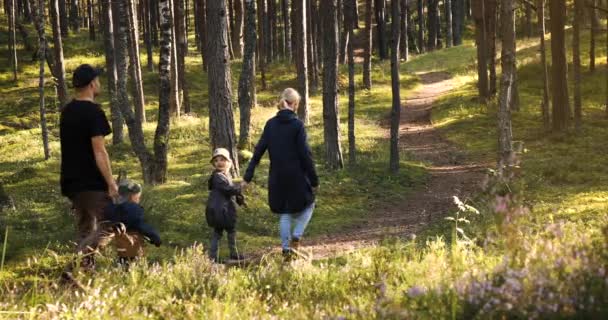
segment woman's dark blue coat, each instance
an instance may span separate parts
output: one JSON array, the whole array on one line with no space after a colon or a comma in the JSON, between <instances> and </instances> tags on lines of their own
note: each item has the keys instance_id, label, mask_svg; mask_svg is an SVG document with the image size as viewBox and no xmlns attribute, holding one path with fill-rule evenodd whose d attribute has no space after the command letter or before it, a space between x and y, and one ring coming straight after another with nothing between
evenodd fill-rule
<instances>
[{"instance_id":1,"label":"woman's dark blue coat","mask_svg":"<svg viewBox=\"0 0 608 320\"><path fill-rule=\"evenodd\" d=\"M254 154L245 173L244 180L249 183L253 178L255 169L264 153L268 149L270 160L270 168L268 184L268 201L271 211L275 213L298 213L313 203L315 198L312 188L317 187L319 183L315 168L304 125L292 110L280 110L276 116L267 121L261 137L255 148Z\"/></svg>"}]
</instances>

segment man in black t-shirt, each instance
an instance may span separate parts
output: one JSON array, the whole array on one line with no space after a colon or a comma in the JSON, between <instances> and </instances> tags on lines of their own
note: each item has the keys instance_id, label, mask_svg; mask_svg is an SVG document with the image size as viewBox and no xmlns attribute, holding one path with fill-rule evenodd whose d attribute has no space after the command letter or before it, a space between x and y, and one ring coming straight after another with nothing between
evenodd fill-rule
<instances>
[{"instance_id":1,"label":"man in black t-shirt","mask_svg":"<svg viewBox=\"0 0 608 320\"><path fill-rule=\"evenodd\" d=\"M100 70L85 64L77 67L73 74L73 85L76 91L75 98L62 108L60 120L61 166L61 176L60 181L62 194L71 200L77 221L78 243L98 229L99 224L103 219L103 210L118 194L118 189L116 183L113 179L109 157L105 147L104 137L110 134L111 130L107 119L99 104L94 101L101 89L99 79ZM97 248L87 248L83 262L83 267L93 267L94 261L92 254Z\"/></svg>"}]
</instances>

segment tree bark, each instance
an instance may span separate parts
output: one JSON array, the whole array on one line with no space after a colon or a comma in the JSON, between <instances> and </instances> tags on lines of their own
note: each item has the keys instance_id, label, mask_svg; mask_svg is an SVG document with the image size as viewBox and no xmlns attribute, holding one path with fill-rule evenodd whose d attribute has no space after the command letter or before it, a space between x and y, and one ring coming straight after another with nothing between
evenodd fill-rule
<instances>
[{"instance_id":1,"label":"tree bark","mask_svg":"<svg viewBox=\"0 0 608 320\"><path fill-rule=\"evenodd\" d=\"M560 132L566 131L569 125L570 111L567 80L567 66L565 40L566 6L565 0L549 0L551 28L551 32L552 74L552 91L553 101L552 105L553 125L553 130Z\"/></svg>"},{"instance_id":2,"label":"tree bark","mask_svg":"<svg viewBox=\"0 0 608 320\"><path fill-rule=\"evenodd\" d=\"M88 22L89 34L89 38L92 42L96 40L96 34L94 21L93 14L93 5L92 0L87 0L87 4Z\"/></svg>"},{"instance_id":3,"label":"tree bark","mask_svg":"<svg viewBox=\"0 0 608 320\"><path fill-rule=\"evenodd\" d=\"M355 115L355 79L354 46L351 40L349 41L347 50L348 52L348 76L349 80L348 93L349 97L348 118L348 131L349 153L349 163L352 165L356 164ZM355 26L356 12L356 0L345 0L345 25L348 31L349 36L352 40L354 36L353 30Z\"/></svg>"},{"instance_id":4,"label":"tree bark","mask_svg":"<svg viewBox=\"0 0 608 320\"><path fill-rule=\"evenodd\" d=\"M400 27L401 27L400 34L401 39L400 40L400 55L405 61L409 61L409 55L408 32L408 23L409 9L408 0L401 0L400 8L401 6Z\"/></svg>"},{"instance_id":5,"label":"tree bark","mask_svg":"<svg viewBox=\"0 0 608 320\"><path fill-rule=\"evenodd\" d=\"M495 96L497 89L496 55L497 54L496 45L496 36L497 14L497 0L483 0L484 2L486 30L486 44L488 51L487 56L487 60L489 72L489 96ZM516 90L515 89L511 91L515 94ZM517 103L512 106L517 107Z\"/></svg>"},{"instance_id":6,"label":"tree bark","mask_svg":"<svg viewBox=\"0 0 608 320\"><path fill-rule=\"evenodd\" d=\"M292 54L292 44L291 40L292 38L290 24L290 18L289 9L290 7L289 0L281 0L282 9L282 13L284 28L284 38L286 49L286 57L288 61L293 61Z\"/></svg>"},{"instance_id":7,"label":"tree bark","mask_svg":"<svg viewBox=\"0 0 608 320\"><path fill-rule=\"evenodd\" d=\"M10 58L13 75L13 80L15 83L18 79L18 63L16 45L16 37L15 26L16 28L15 22L16 18L15 11L15 0L7 0L7 8L9 20L9 44Z\"/></svg>"},{"instance_id":8,"label":"tree bark","mask_svg":"<svg viewBox=\"0 0 608 320\"><path fill-rule=\"evenodd\" d=\"M372 6L373 0L365 0L366 9L365 10L365 19L364 42L364 51L363 74L363 79L364 87L368 90L372 89L371 66L371 60L373 44L372 41Z\"/></svg>"},{"instance_id":9,"label":"tree bark","mask_svg":"<svg viewBox=\"0 0 608 320\"><path fill-rule=\"evenodd\" d=\"M258 18L258 35L257 54L257 58L261 75L261 80L262 90L266 90L266 43L267 41L266 36L265 23L265 19L267 19L267 13L266 0L258 0L258 8L257 12ZM292 42L292 46L295 46L295 36L293 36L291 40ZM293 9L292 14L293 16Z\"/></svg>"},{"instance_id":10,"label":"tree bark","mask_svg":"<svg viewBox=\"0 0 608 320\"><path fill-rule=\"evenodd\" d=\"M176 57L176 59L171 59L170 64L170 72L171 76L170 78L171 82L170 107L170 114L175 115L178 119L181 115L181 91L179 77L179 69L178 65L177 52L178 48L177 39L177 34L175 21L176 21L175 17L176 13L175 6L175 1L182 1L180 0L169 0L169 5L173 23L171 26L173 36L171 40L173 41L171 48L173 57Z\"/></svg>"},{"instance_id":11,"label":"tree bark","mask_svg":"<svg viewBox=\"0 0 608 320\"><path fill-rule=\"evenodd\" d=\"M473 18L475 23L475 37L477 49L477 58L478 88L479 96L483 101L487 100L489 96L487 58L486 58L488 51L486 41L486 27L484 15L485 11L484 4L484 0L473 0L472 3Z\"/></svg>"},{"instance_id":12,"label":"tree bark","mask_svg":"<svg viewBox=\"0 0 608 320\"><path fill-rule=\"evenodd\" d=\"M445 39L446 47L452 47L453 43L453 19L452 6L451 1L456 1L454 0L444 0L444 5L446 22L446 26Z\"/></svg>"},{"instance_id":13,"label":"tree bark","mask_svg":"<svg viewBox=\"0 0 608 320\"><path fill-rule=\"evenodd\" d=\"M233 0L234 12L234 18L233 29L231 33L232 43L233 50L236 58L241 58L243 54L243 47L241 42L241 38L243 35L243 0Z\"/></svg>"},{"instance_id":14,"label":"tree bark","mask_svg":"<svg viewBox=\"0 0 608 320\"><path fill-rule=\"evenodd\" d=\"M343 159L340 140L340 135L338 109L338 48L339 44L338 35L339 32L337 20L337 0L324 0L320 2L320 10L322 17L324 41L323 95L323 110L324 138L326 153L326 160L330 169L339 169L343 168Z\"/></svg>"},{"instance_id":15,"label":"tree bark","mask_svg":"<svg viewBox=\"0 0 608 320\"><path fill-rule=\"evenodd\" d=\"M39 46L38 52L39 64L39 105L40 117L41 133L45 160L50 159L50 151L46 115L45 96L44 92L45 76L44 72L45 68L46 52L45 19L44 3L43 1L33 0L31 3L35 26L38 34Z\"/></svg>"},{"instance_id":16,"label":"tree bark","mask_svg":"<svg viewBox=\"0 0 608 320\"><path fill-rule=\"evenodd\" d=\"M177 71L179 84L178 85L181 90L182 100L182 106L184 113L189 114L191 111L191 107L189 97L188 85L185 77L186 73L185 64L185 56L187 55L186 24L186 18L184 12L184 0L174 0L174 9L175 15L174 24L176 33Z\"/></svg>"},{"instance_id":17,"label":"tree bark","mask_svg":"<svg viewBox=\"0 0 608 320\"><path fill-rule=\"evenodd\" d=\"M427 10L428 18L427 25L428 35L427 50L432 51L438 48L438 4L439 0L428 0L427 5Z\"/></svg>"},{"instance_id":18,"label":"tree bark","mask_svg":"<svg viewBox=\"0 0 608 320\"><path fill-rule=\"evenodd\" d=\"M55 73L57 76L57 91L59 102L61 106L66 105L68 97L67 88L65 80L65 74L63 50L62 39L60 30L59 19L59 9L58 0L53 0L50 7L54 47L55 69Z\"/></svg>"},{"instance_id":19,"label":"tree bark","mask_svg":"<svg viewBox=\"0 0 608 320\"><path fill-rule=\"evenodd\" d=\"M59 17L60 22L61 34L62 36L67 38L69 34L69 27L68 12L67 1L65 0L59 0ZM16 0L11 0L14 1Z\"/></svg>"},{"instance_id":20,"label":"tree bark","mask_svg":"<svg viewBox=\"0 0 608 320\"><path fill-rule=\"evenodd\" d=\"M418 0L417 4L418 26L418 45L420 53L421 53L425 52L424 33L424 14L423 12L424 8L423 4L423 0Z\"/></svg>"},{"instance_id":21,"label":"tree bark","mask_svg":"<svg viewBox=\"0 0 608 320\"><path fill-rule=\"evenodd\" d=\"M256 30L256 15L255 0L245 0L244 52L242 70L239 81L238 94L238 98L240 113L240 122L239 149L250 149L250 131L251 111L254 101L253 96L255 93L253 86L255 79L255 62Z\"/></svg>"},{"instance_id":22,"label":"tree bark","mask_svg":"<svg viewBox=\"0 0 608 320\"><path fill-rule=\"evenodd\" d=\"M550 117L549 80L548 69L546 60L545 27L545 0L537 0L537 16L539 31L540 43L541 65L543 69L543 100L541 106L541 112L544 126L547 130L550 126Z\"/></svg>"},{"instance_id":23,"label":"tree bark","mask_svg":"<svg viewBox=\"0 0 608 320\"><path fill-rule=\"evenodd\" d=\"M300 103L298 110L298 116L305 124L309 124L309 104L308 100L309 93L307 53L306 11L305 1L293 1L292 4L293 5L292 10L293 14L292 18L293 26L293 34L295 37L295 53L297 72L297 76L298 90L302 97Z\"/></svg>"},{"instance_id":24,"label":"tree bark","mask_svg":"<svg viewBox=\"0 0 608 320\"><path fill-rule=\"evenodd\" d=\"M511 114L513 100L511 91L515 82L516 64L515 55L516 51L515 36L515 20L513 0L502 0L501 5L501 29L502 41L501 64L502 68L500 98L498 115L499 145L498 173L500 177L506 178L510 177L509 172L512 165L513 153L512 143Z\"/></svg>"},{"instance_id":25,"label":"tree bark","mask_svg":"<svg viewBox=\"0 0 608 320\"><path fill-rule=\"evenodd\" d=\"M107 83L110 102L112 128L112 136L113 144L116 145L123 143L124 139L123 128L124 121L120 109L119 101L117 99L117 76L115 52L112 9L110 5L111 0L102 0L101 3L103 15L104 27L104 41L106 65L108 84Z\"/></svg>"},{"instance_id":26,"label":"tree bark","mask_svg":"<svg viewBox=\"0 0 608 320\"><path fill-rule=\"evenodd\" d=\"M453 45L457 46L462 44L462 34L464 22L464 0L451 0L452 6L452 14L453 20L452 18Z\"/></svg>"},{"instance_id":27,"label":"tree bark","mask_svg":"<svg viewBox=\"0 0 608 320\"><path fill-rule=\"evenodd\" d=\"M198 8L199 12L198 18L199 40L201 44L201 55L203 62L203 70L207 70L206 46L207 41L206 18L206 0L196 0L198 4Z\"/></svg>"},{"instance_id":28,"label":"tree bark","mask_svg":"<svg viewBox=\"0 0 608 320\"><path fill-rule=\"evenodd\" d=\"M527 38L531 38L532 36L532 15L531 10L532 12L532 7L530 2L525 2L524 5L525 22L524 27L524 33Z\"/></svg>"},{"instance_id":29,"label":"tree bark","mask_svg":"<svg viewBox=\"0 0 608 320\"><path fill-rule=\"evenodd\" d=\"M342 26L340 30L340 35L339 39L340 43L339 62L343 64L347 63L346 57L347 55L347 48L349 40L349 33L347 29L346 14L345 12L346 8L346 1L350 0L338 0L338 19Z\"/></svg>"},{"instance_id":30,"label":"tree bark","mask_svg":"<svg viewBox=\"0 0 608 320\"><path fill-rule=\"evenodd\" d=\"M127 9L128 27L127 41L129 49L130 68L135 90L134 94L135 100L135 109L136 119L141 122L146 122L145 111L145 105L143 85L143 81L141 71L141 67L139 49L139 31L136 10L134 6L134 0L127 0L126 9Z\"/></svg>"},{"instance_id":31,"label":"tree bark","mask_svg":"<svg viewBox=\"0 0 608 320\"><path fill-rule=\"evenodd\" d=\"M597 9L594 7L597 7L597 0L591 0L591 4L593 7L588 9L590 13L591 19L590 44L589 53L589 69L592 73L595 69L595 57L596 35L596 31L598 28L598 22L599 20L597 14ZM581 15L581 19L583 19L582 14Z\"/></svg>"},{"instance_id":32,"label":"tree bark","mask_svg":"<svg viewBox=\"0 0 608 320\"><path fill-rule=\"evenodd\" d=\"M376 22L377 26L378 51L380 59L384 60L388 59L388 46L386 38L386 15L385 0L375 0L375 6L374 4Z\"/></svg>"},{"instance_id":33,"label":"tree bark","mask_svg":"<svg viewBox=\"0 0 608 320\"><path fill-rule=\"evenodd\" d=\"M147 68L149 72L153 72L154 70L153 54L152 43L152 25L151 14L153 2L153 0L142 0L142 4L144 5L144 23L146 31L144 34L144 39L146 47L147 59Z\"/></svg>"},{"instance_id":34,"label":"tree bark","mask_svg":"<svg viewBox=\"0 0 608 320\"><path fill-rule=\"evenodd\" d=\"M212 148L224 147L230 151L233 163L232 172L234 176L239 176L239 169L237 153L237 145L232 108L231 96L232 96L230 64L228 48L228 28L226 20L226 0L208 1L207 13L208 13L207 19L208 41L207 45L209 57L208 71L209 73L209 124Z\"/></svg>"},{"instance_id":35,"label":"tree bark","mask_svg":"<svg viewBox=\"0 0 608 320\"><path fill-rule=\"evenodd\" d=\"M319 78L316 59L317 57L315 53L315 41L316 35L313 31L312 16L312 0L306 0L307 10L306 9L307 18L306 22L307 26L306 31L307 29L307 59L309 76L309 80L310 90L314 92L318 91Z\"/></svg>"},{"instance_id":36,"label":"tree bark","mask_svg":"<svg viewBox=\"0 0 608 320\"><path fill-rule=\"evenodd\" d=\"M581 25L584 14L584 5L583 0L574 0L574 7L573 30L572 40L573 68L574 109L574 119L576 132L580 132L581 128L581 116L582 112L581 99L581 70L580 47L580 41Z\"/></svg>"},{"instance_id":37,"label":"tree bark","mask_svg":"<svg viewBox=\"0 0 608 320\"><path fill-rule=\"evenodd\" d=\"M70 15L70 22L72 29L75 33L78 33L80 28L79 4L79 0L71 0Z\"/></svg>"},{"instance_id":38,"label":"tree bark","mask_svg":"<svg viewBox=\"0 0 608 320\"><path fill-rule=\"evenodd\" d=\"M400 1L392 1L392 39L391 62L391 73L392 95L391 123L390 136L390 170L393 174L399 172L399 130L401 106L400 91L399 66L399 56L400 28L398 27L400 23Z\"/></svg>"},{"instance_id":39,"label":"tree bark","mask_svg":"<svg viewBox=\"0 0 608 320\"><path fill-rule=\"evenodd\" d=\"M171 90L170 69L173 52L175 52L171 47L174 42L172 39L171 25L173 24L170 8L169 0L160 0L160 7L161 11L160 18L161 42L159 57L159 102L158 121L154 139L154 163L152 173L153 183L164 183L167 178L167 174L168 162L167 158L169 141L170 119L170 98Z\"/></svg>"}]
</instances>

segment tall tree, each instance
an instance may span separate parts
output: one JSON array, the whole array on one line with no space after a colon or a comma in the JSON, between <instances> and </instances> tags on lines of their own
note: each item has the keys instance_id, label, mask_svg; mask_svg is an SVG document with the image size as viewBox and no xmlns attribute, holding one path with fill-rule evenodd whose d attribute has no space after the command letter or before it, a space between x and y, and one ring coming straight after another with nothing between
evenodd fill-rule
<instances>
[{"instance_id":1,"label":"tall tree","mask_svg":"<svg viewBox=\"0 0 608 320\"><path fill-rule=\"evenodd\" d=\"M267 4L266 0L258 0L258 8L257 12L258 18L258 31L257 58L261 75L261 82L262 90L266 90L266 43L267 41L266 36L266 32L265 21L267 18ZM295 48L295 37L292 32L292 37L291 42L293 47ZM293 16L293 9L292 14Z\"/></svg>"},{"instance_id":2,"label":"tall tree","mask_svg":"<svg viewBox=\"0 0 608 320\"><path fill-rule=\"evenodd\" d=\"M208 69L209 77L209 124L212 148L223 147L230 151L233 163L232 173L235 177L239 175L239 170L237 152L237 145L232 108L232 96L230 64L228 48L228 28L226 20L226 0L218 0L207 2L207 20L208 40L207 46L209 59Z\"/></svg>"},{"instance_id":3,"label":"tall tree","mask_svg":"<svg viewBox=\"0 0 608 320\"><path fill-rule=\"evenodd\" d=\"M511 113L513 100L511 91L516 80L515 74L516 70L515 66L516 64L515 55L516 51L515 36L515 20L513 0L501 0L501 27L502 43L501 62L502 70L498 117L499 147L498 174L503 177L509 177L508 172L512 163L512 138Z\"/></svg>"},{"instance_id":4,"label":"tall tree","mask_svg":"<svg viewBox=\"0 0 608 320\"><path fill-rule=\"evenodd\" d=\"M552 64L551 73L552 71L552 95L553 99L552 106L553 129L556 131L564 131L568 128L570 115L570 111L567 80L567 65L565 39L566 5L565 0L549 0L551 28L551 42Z\"/></svg>"},{"instance_id":5,"label":"tall tree","mask_svg":"<svg viewBox=\"0 0 608 320\"><path fill-rule=\"evenodd\" d=\"M488 51L486 41L486 27L484 15L485 13L484 0L472 0L472 7L473 17L475 24L475 40L477 48L477 64L478 82L477 84L479 96L482 100L486 100L489 96L488 80L487 55Z\"/></svg>"},{"instance_id":6,"label":"tall tree","mask_svg":"<svg viewBox=\"0 0 608 320\"><path fill-rule=\"evenodd\" d=\"M60 23L61 33L63 37L68 37L69 31L68 9L68 2L65 0L59 0L59 17ZM12 0L13 2L16 0Z\"/></svg>"},{"instance_id":7,"label":"tall tree","mask_svg":"<svg viewBox=\"0 0 608 320\"><path fill-rule=\"evenodd\" d=\"M573 69L573 78L574 100L574 116L575 128L577 132L580 132L581 126L581 116L582 110L581 101L581 73L580 44L580 40L581 26L584 14L584 5L583 0L574 0L574 8L573 31L572 39Z\"/></svg>"},{"instance_id":8,"label":"tall tree","mask_svg":"<svg viewBox=\"0 0 608 320\"><path fill-rule=\"evenodd\" d=\"M462 33L464 25L464 20L465 16L464 9L464 0L451 0L452 5L453 27L453 45L457 46L462 44Z\"/></svg>"},{"instance_id":9,"label":"tall tree","mask_svg":"<svg viewBox=\"0 0 608 320\"><path fill-rule=\"evenodd\" d=\"M13 81L17 82L18 78L18 64L16 44L15 19L16 19L15 10L15 0L7 0L7 7L9 22L9 44L10 58L13 74Z\"/></svg>"},{"instance_id":10,"label":"tall tree","mask_svg":"<svg viewBox=\"0 0 608 320\"><path fill-rule=\"evenodd\" d=\"M309 92L307 53L306 11L305 1L292 1L292 10L293 14L292 18L293 34L296 44L294 53L296 61L297 73L298 90L302 97L298 111L299 118L307 124L309 123L309 104L308 100Z\"/></svg>"},{"instance_id":11,"label":"tall tree","mask_svg":"<svg viewBox=\"0 0 608 320\"><path fill-rule=\"evenodd\" d=\"M62 40L59 22L59 7L58 0L53 0L51 3L50 13L52 26L54 49L54 59L55 57L54 65L55 71L54 73L57 77L57 92L59 101L61 106L65 105L68 99L67 88L65 80L65 74L63 50Z\"/></svg>"},{"instance_id":12,"label":"tall tree","mask_svg":"<svg viewBox=\"0 0 608 320\"><path fill-rule=\"evenodd\" d=\"M147 68L149 72L153 72L154 70L153 54L152 43L152 31L153 27L152 26L151 11L156 10L153 6L153 0L142 0L142 4L144 8L143 10L144 12L143 16L144 16L143 22L145 26L144 39L146 48L147 58Z\"/></svg>"},{"instance_id":13,"label":"tall tree","mask_svg":"<svg viewBox=\"0 0 608 320\"><path fill-rule=\"evenodd\" d=\"M401 51L400 54L406 62L409 58L408 31L409 8L408 0L400 0L401 2L400 7L401 5L401 18L400 22L401 30L400 49Z\"/></svg>"},{"instance_id":14,"label":"tall tree","mask_svg":"<svg viewBox=\"0 0 608 320\"><path fill-rule=\"evenodd\" d=\"M543 69L543 98L541 106L541 112L544 126L547 130L550 125L550 116L549 112L550 108L549 89L549 79L547 63L546 59L545 30L545 0L537 0L537 9L538 31L540 39L541 66Z\"/></svg>"},{"instance_id":15,"label":"tall tree","mask_svg":"<svg viewBox=\"0 0 608 320\"><path fill-rule=\"evenodd\" d=\"M77 33L78 31L79 33L80 23L79 4L79 0L70 0L71 5L70 8L70 15L69 20L70 18L70 27L71 25L73 31Z\"/></svg>"},{"instance_id":16,"label":"tall tree","mask_svg":"<svg viewBox=\"0 0 608 320\"><path fill-rule=\"evenodd\" d=\"M89 34L89 38L92 42L96 40L96 33L94 20L93 7L93 0L87 0L87 10Z\"/></svg>"},{"instance_id":17,"label":"tall tree","mask_svg":"<svg viewBox=\"0 0 608 320\"><path fill-rule=\"evenodd\" d=\"M243 35L243 0L233 0L234 12L234 25L231 31L232 45L235 56L235 58L241 58L243 53L243 47L241 43L241 38Z\"/></svg>"},{"instance_id":18,"label":"tall tree","mask_svg":"<svg viewBox=\"0 0 608 320\"><path fill-rule=\"evenodd\" d=\"M425 51L424 34L424 16L423 11L424 9L423 0L417 0L417 5L418 27L418 45L420 53L422 53Z\"/></svg>"},{"instance_id":19,"label":"tall tree","mask_svg":"<svg viewBox=\"0 0 608 320\"><path fill-rule=\"evenodd\" d=\"M427 16L428 14L427 27L428 33L427 50L432 51L438 48L438 28L439 24L438 22L439 16L438 12L439 0L427 0Z\"/></svg>"},{"instance_id":20,"label":"tall tree","mask_svg":"<svg viewBox=\"0 0 608 320\"><path fill-rule=\"evenodd\" d=\"M444 0L444 6L446 22L446 30L445 35L446 33L445 39L446 47L450 48L453 44L453 17L451 0Z\"/></svg>"},{"instance_id":21,"label":"tall tree","mask_svg":"<svg viewBox=\"0 0 608 320\"><path fill-rule=\"evenodd\" d=\"M254 85L255 77L255 61L256 31L256 13L255 0L245 0L244 51L242 70L239 81L238 92L238 98L240 114L240 123L239 148L247 150L250 146L250 128L251 108L253 107L255 91Z\"/></svg>"},{"instance_id":22,"label":"tall tree","mask_svg":"<svg viewBox=\"0 0 608 320\"><path fill-rule=\"evenodd\" d=\"M524 5L525 20L524 29L524 33L527 38L531 38L532 36L532 12L531 14L532 8L532 4L529 2L525 2Z\"/></svg>"},{"instance_id":23,"label":"tall tree","mask_svg":"<svg viewBox=\"0 0 608 320\"><path fill-rule=\"evenodd\" d=\"M290 18L289 9L290 7L289 0L281 0L282 12L283 23L284 29L284 38L286 50L286 57L288 61L292 61L292 46L291 37Z\"/></svg>"},{"instance_id":24,"label":"tall tree","mask_svg":"<svg viewBox=\"0 0 608 320\"><path fill-rule=\"evenodd\" d=\"M110 104L112 128L112 134L113 144L116 145L123 143L124 139L123 128L124 121L120 109L119 103L117 99L117 73L115 61L115 53L112 10L110 4L111 0L101 0L101 4L103 16L104 36L105 57L106 61L107 78L108 82L107 86L110 99Z\"/></svg>"},{"instance_id":25,"label":"tall tree","mask_svg":"<svg viewBox=\"0 0 608 320\"><path fill-rule=\"evenodd\" d=\"M346 19L346 12L345 14L347 4L345 2L349 0L338 0L338 12L339 26L341 26L340 31L339 42L340 40L339 62L343 64L347 62L346 58L347 52L347 48L349 40L349 34L348 29L346 25L347 24Z\"/></svg>"},{"instance_id":26,"label":"tall tree","mask_svg":"<svg viewBox=\"0 0 608 320\"><path fill-rule=\"evenodd\" d=\"M485 38L487 50L488 50L486 58L487 59L489 74L489 95L494 96L497 92L497 82L496 59L497 52L496 45L497 8L497 0L483 0L484 4L485 14L484 18L486 23L485 30L487 34ZM512 92L516 97L516 81ZM514 103L513 107L517 108L518 103Z\"/></svg>"},{"instance_id":27,"label":"tall tree","mask_svg":"<svg viewBox=\"0 0 608 320\"><path fill-rule=\"evenodd\" d=\"M378 51L380 59L384 60L388 59L388 46L386 36L386 15L385 0L375 0L374 8L375 10L375 16L377 27L377 35Z\"/></svg>"},{"instance_id":28,"label":"tall tree","mask_svg":"<svg viewBox=\"0 0 608 320\"><path fill-rule=\"evenodd\" d=\"M45 18L44 1L32 0L31 3L34 19L34 24L38 34L39 46L38 52L39 66L39 102L40 120L42 140L43 144L44 156L47 161L50 157L50 151L46 115L45 96L44 92L45 78L46 45L45 26Z\"/></svg>"},{"instance_id":29,"label":"tall tree","mask_svg":"<svg viewBox=\"0 0 608 320\"><path fill-rule=\"evenodd\" d=\"M185 64L185 57L187 54L187 47L186 22L184 0L173 0L174 4L174 11L175 15L174 24L176 34L175 35L177 47L176 46L177 58L177 71L179 86L182 96L182 108L187 115L191 110L188 87L185 77L186 73Z\"/></svg>"},{"instance_id":30,"label":"tall tree","mask_svg":"<svg viewBox=\"0 0 608 320\"><path fill-rule=\"evenodd\" d=\"M203 62L203 70L207 70L206 46L207 41L206 40L207 36L206 27L206 0L196 0L198 4L199 15L198 16L198 25L199 39L201 43L201 54Z\"/></svg>"},{"instance_id":31,"label":"tall tree","mask_svg":"<svg viewBox=\"0 0 608 320\"><path fill-rule=\"evenodd\" d=\"M338 35L339 32L337 20L337 0L324 0L320 2L320 11L322 16L322 20L324 39L324 48L323 53L324 57L323 80L323 108L324 138L326 153L326 158L328 166L333 169L338 169L343 167L343 159L340 140L340 135L338 109L338 48L339 44Z\"/></svg>"},{"instance_id":32,"label":"tall tree","mask_svg":"<svg viewBox=\"0 0 608 320\"><path fill-rule=\"evenodd\" d=\"M349 153L349 163L353 166L356 162L355 121L355 69L353 41L349 41L347 50L348 52L348 76L349 80L348 93L349 97L348 118L348 131ZM350 39L353 39L354 35L355 20L356 16L356 0L344 0L345 8L345 25L347 28Z\"/></svg>"},{"instance_id":33,"label":"tall tree","mask_svg":"<svg viewBox=\"0 0 608 320\"><path fill-rule=\"evenodd\" d=\"M373 0L365 0L365 19L364 42L364 51L363 74L363 82L366 89L370 90L372 86L371 69L371 60L373 44L372 41L372 6Z\"/></svg>"},{"instance_id":34,"label":"tall tree","mask_svg":"<svg viewBox=\"0 0 608 320\"><path fill-rule=\"evenodd\" d=\"M136 119L141 122L146 122L145 111L145 105L143 85L143 80L141 71L141 67L139 49L139 32L137 16L137 12L135 8L135 0L124 0L127 2L126 9L128 27L127 32L127 39L130 63L130 69L135 91L134 93L135 101L135 109Z\"/></svg>"},{"instance_id":35,"label":"tall tree","mask_svg":"<svg viewBox=\"0 0 608 320\"><path fill-rule=\"evenodd\" d=\"M307 9L306 10L307 17L306 21L307 27L306 26L307 34L306 38L307 40L307 58L309 77L309 82L310 90L314 92L318 91L319 76L318 74L316 58L317 58L316 51L315 41L316 35L313 31L313 27L312 4L312 0L306 0Z\"/></svg>"},{"instance_id":36,"label":"tall tree","mask_svg":"<svg viewBox=\"0 0 608 320\"><path fill-rule=\"evenodd\" d=\"M598 22L599 20L597 14L597 0L591 0L591 6L589 9L591 20L590 42L589 53L589 68L592 73L595 69L595 57L596 35L596 31L598 28ZM581 14L581 19L583 18Z\"/></svg>"},{"instance_id":37,"label":"tall tree","mask_svg":"<svg viewBox=\"0 0 608 320\"><path fill-rule=\"evenodd\" d=\"M400 93L399 66L399 53L400 31L399 24L400 16L400 1L392 1L392 28L391 72L392 94L391 124L390 135L390 171L395 174L399 169L399 131L401 106Z\"/></svg>"},{"instance_id":38,"label":"tall tree","mask_svg":"<svg viewBox=\"0 0 608 320\"><path fill-rule=\"evenodd\" d=\"M271 26L271 22L273 13L271 11L272 7L271 6L271 0L263 0L265 3L265 10L266 14L263 18L264 30L264 38L265 36L264 42L265 50L264 48L266 63L268 64L272 63L273 59L273 48L272 44L273 42L272 35L273 37Z\"/></svg>"}]
</instances>

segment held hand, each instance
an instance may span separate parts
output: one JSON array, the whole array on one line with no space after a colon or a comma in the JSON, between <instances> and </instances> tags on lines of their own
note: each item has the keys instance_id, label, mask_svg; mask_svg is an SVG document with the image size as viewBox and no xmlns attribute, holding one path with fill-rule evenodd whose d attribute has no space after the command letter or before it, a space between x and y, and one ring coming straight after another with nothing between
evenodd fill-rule
<instances>
[{"instance_id":1,"label":"held hand","mask_svg":"<svg viewBox=\"0 0 608 320\"><path fill-rule=\"evenodd\" d=\"M117 182L112 181L108 186L108 195L113 199L114 199L118 198L119 194L118 193L118 187L116 183Z\"/></svg>"},{"instance_id":2,"label":"held hand","mask_svg":"<svg viewBox=\"0 0 608 320\"><path fill-rule=\"evenodd\" d=\"M320 186L317 186L312 188L313 194L317 195L316 194L318 193L319 187Z\"/></svg>"},{"instance_id":3,"label":"held hand","mask_svg":"<svg viewBox=\"0 0 608 320\"><path fill-rule=\"evenodd\" d=\"M249 183L243 180L241 183L241 189L246 190L249 184Z\"/></svg>"}]
</instances>

